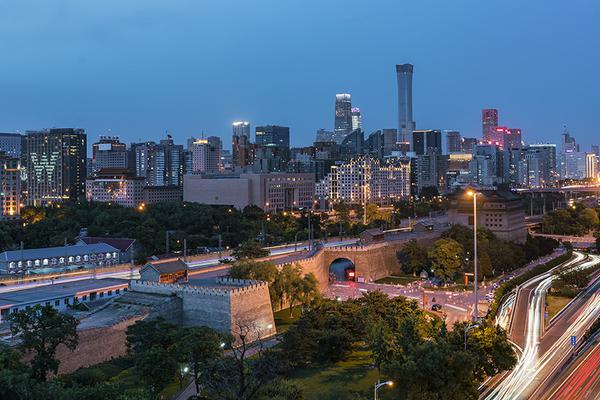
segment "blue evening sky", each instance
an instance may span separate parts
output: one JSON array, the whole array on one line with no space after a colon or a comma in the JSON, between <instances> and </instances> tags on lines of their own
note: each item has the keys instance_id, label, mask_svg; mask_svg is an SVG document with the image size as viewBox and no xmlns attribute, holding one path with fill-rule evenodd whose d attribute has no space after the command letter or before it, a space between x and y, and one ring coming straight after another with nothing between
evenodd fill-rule
<instances>
[{"instance_id":1,"label":"blue evening sky","mask_svg":"<svg viewBox=\"0 0 600 400\"><path fill-rule=\"evenodd\" d=\"M113 133L126 141L157 140L168 130L180 144L190 135L219 135L229 148L232 120L249 120L253 126L270 123L291 126L292 145L310 145L318 128L332 129L335 92L349 92L362 111L365 131L397 126L395 63L414 63L414 113L418 128L458 129L466 136L481 136L480 109L491 106L500 109L501 124L522 128L526 142L558 141L564 123L586 151L591 143L600 143L600 2L593 0L507 0L503 1L461 0L192 0L104 0L100 1L64 0L8 0L0 2L0 131L22 131L53 126L86 128L91 143L101 134Z\"/></svg>"}]
</instances>

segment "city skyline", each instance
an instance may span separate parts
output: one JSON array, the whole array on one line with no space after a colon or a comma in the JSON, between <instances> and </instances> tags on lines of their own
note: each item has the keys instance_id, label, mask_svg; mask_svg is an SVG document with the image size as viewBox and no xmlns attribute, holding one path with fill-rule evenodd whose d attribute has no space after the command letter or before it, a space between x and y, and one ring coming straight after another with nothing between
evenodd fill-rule
<instances>
[{"instance_id":1,"label":"city skyline","mask_svg":"<svg viewBox=\"0 0 600 400\"><path fill-rule=\"evenodd\" d=\"M506 125L521 127L527 142L558 142L564 123L587 151L594 142L598 84L594 74L600 59L591 53L584 63L576 62L584 53L586 37L599 36L598 28L593 22L600 10L597 4L565 6L558 2L514 6L481 4L469 10L442 4L435 10L419 5L406 5L406 11L415 17L400 27L391 24L400 7L385 1L376 10L351 1L340 14L337 2L283 8L273 1L251 6L232 1L236 8L188 3L189 7L174 7L151 2L115 6L116 2L81 6L77 4L42 5L34 12L18 4L3 5L0 20L1 51L11 55L1 67L0 88L5 95L0 101L0 131L20 131L69 126L84 128L92 139L104 135L116 135L126 142L161 139L168 130L179 144L191 136L218 135L229 148L232 121L247 120L254 126L272 124L290 127L292 146L309 145L318 129L334 130L331 117L335 93L350 93L361 111L365 133L397 126L397 87L394 65L408 63L415 65L413 108L417 129L456 129L465 137L479 137L481 109L498 108ZM349 40L338 40L348 32L336 32L328 21L349 25L363 18L368 29ZM279 35L246 28L250 22L270 16ZM334 44L340 49L335 54L354 49L359 51L353 62L342 63L324 50ZM451 29L430 29L431 25L418 22L427 17L433 22L454 21ZM511 29L486 30L482 27L511 19ZM494 57L475 57L477 47L492 46ZM212 33L225 23L235 25L225 37ZM271 63L252 62L272 54L279 54ZM303 28L310 20L315 32L305 33ZM561 15L561 30L555 29L555 15ZM504 57L519 63L497 62ZM29 24L18 22L27 16ZM287 15L298 15L292 22ZM239 56L248 61L240 65Z\"/></svg>"}]
</instances>

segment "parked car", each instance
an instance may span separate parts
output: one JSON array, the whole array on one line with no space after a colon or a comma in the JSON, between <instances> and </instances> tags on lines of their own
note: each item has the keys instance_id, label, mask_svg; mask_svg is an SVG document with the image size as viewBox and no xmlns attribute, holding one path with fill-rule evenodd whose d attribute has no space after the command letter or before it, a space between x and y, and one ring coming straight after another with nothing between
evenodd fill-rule
<instances>
[{"instance_id":1,"label":"parked car","mask_svg":"<svg viewBox=\"0 0 600 400\"><path fill-rule=\"evenodd\" d=\"M432 311L440 311L442 308L442 306L443 305L435 303L437 304L433 304L431 308Z\"/></svg>"}]
</instances>

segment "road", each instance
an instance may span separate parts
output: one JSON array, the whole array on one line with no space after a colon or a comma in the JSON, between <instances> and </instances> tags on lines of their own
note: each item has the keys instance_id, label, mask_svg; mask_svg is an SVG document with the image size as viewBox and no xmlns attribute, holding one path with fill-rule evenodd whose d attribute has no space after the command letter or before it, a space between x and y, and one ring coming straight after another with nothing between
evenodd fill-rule
<instances>
[{"instance_id":1,"label":"road","mask_svg":"<svg viewBox=\"0 0 600 400\"><path fill-rule=\"evenodd\" d=\"M583 400L595 400L600 399L600 341L589 348L588 351L580 355L575 363L568 368L557 377L558 385L547 391L542 398L545 400L570 400L574 399Z\"/></svg>"},{"instance_id":2,"label":"road","mask_svg":"<svg viewBox=\"0 0 600 400\"><path fill-rule=\"evenodd\" d=\"M596 282L588 291L589 295L584 295L570 305L567 312L562 313L547 332L543 334L544 313L545 309L545 296L555 277L552 270L525 282L518 291L515 316L511 332L511 338L516 342L519 335L523 336L522 345L522 354L515 368L492 390L484 395L484 399L503 400L530 399L532 395L540 385L560 367L572 350L570 342L571 334L580 337L594 320L600 316L600 303L597 291L600 286L600 281ZM576 252L573 259L556 268L584 269L600 262L600 257L593 256L588 260L584 260L584 255Z\"/></svg>"}]
</instances>

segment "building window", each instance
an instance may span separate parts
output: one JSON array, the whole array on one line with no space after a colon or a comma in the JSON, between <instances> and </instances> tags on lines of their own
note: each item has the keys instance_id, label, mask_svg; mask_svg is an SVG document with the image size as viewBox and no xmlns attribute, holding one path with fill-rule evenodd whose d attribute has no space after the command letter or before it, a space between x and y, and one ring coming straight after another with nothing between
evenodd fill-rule
<instances>
[{"instance_id":1,"label":"building window","mask_svg":"<svg viewBox=\"0 0 600 400\"><path fill-rule=\"evenodd\" d=\"M65 298L64 300L64 304L67 305L69 305L69 298Z\"/></svg>"},{"instance_id":2,"label":"building window","mask_svg":"<svg viewBox=\"0 0 600 400\"><path fill-rule=\"evenodd\" d=\"M115 294L120 294L120 289L116 289L115 292Z\"/></svg>"},{"instance_id":3,"label":"building window","mask_svg":"<svg viewBox=\"0 0 600 400\"><path fill-rule=\"evenodd\" d=\"M59 306L60 304L60 300L55 300L55 306Z\"/></svg>"},{"instance_id":4,"label":"building window","mask_svg":"<svg viewBox=\"0 0 600 400\"><path fill-rule=\"evenodd\" d=\"M83 295L82 298L83 301L87 301L87 295Z\"/></svg>"},{"instance_id":5,"label":"building window","mask_svg":"<svg viewBox=\"0 0 600 400\"><path fill-rule=\"evenodd\" d=\"M65 258L64 257L60 257L59 259L59 263L62 264L66 263L65 262Z\"/></svg>"},{"instance_id":6,"label":"building window","mask_svg":"<svg viewBox=\"0 0 600 400\"><path fill-rule=\"evenodd\" d=\"M110 296L112 295L112 290L108 290L107 295Z\"/></svg>"},{"instance_id":7,"label":"building window","mask_svg":"<svg viewBox=\"0 0 600 400\"><path fill-rule=\"evenodd\" d=\"M100 298L103 298L104 296L104 292L100 292L99 295Z\"/></svg>"}]
</instances>

